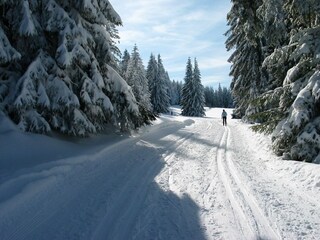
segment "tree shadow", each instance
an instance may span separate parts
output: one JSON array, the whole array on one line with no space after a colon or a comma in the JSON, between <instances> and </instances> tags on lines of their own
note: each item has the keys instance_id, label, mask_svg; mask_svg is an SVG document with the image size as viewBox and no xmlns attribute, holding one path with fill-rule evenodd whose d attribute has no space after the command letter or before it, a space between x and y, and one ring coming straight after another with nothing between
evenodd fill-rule
<instances>
[{"instance_id":1,"label":"tree shadow","mask_svg":"<svg viewBox=\"0 0 320 240\"><path fill-rule=\"evenodd\" d=\"M135 154L132 158L133 165L128 167L134 178L127 180L131 183L127 186L125 184L119 194L115 193L115 197L111 197L112 201L108 203L107 213L100 222L98 227L92 235L92 239L117 239L121 240L134 239L156 239L173 240L182 239L199 240L206 239L199 216L200 209L197 204L189 195L185 194L178 196L172 192L161 188L155 180L158 175L163 171L166 165L164 157L165 153L170 147L174 145L171 141L166 141L162 139L166 136L169 130L170 134L177 134L178 131L187 126L193 124L193 120L187 120L179 124L164 126L167 129L158 133L156 137L152 134L137 138L135 144L131 146ZM128 193L131 192L125 200L121 195ZM133 193L132 186L136 189ZM120 157L119 160L124 158Z\"/></svg>"},{"instance_id":2,"label":"tree shadow","mask_svg":"<svg viewBox=\"0 0 320 240\"><path fill-rule=\"evenodd\" d=\"M206 239L199 217L199 206L191 199L189 195L185 194L179 197L170 191L167 192L163 190L155 183L150 187L148 195L153 197L148 199L147 200L144 206L143 213L139 219L132 235L133 239L166 239L170 240L183 239L200 239L198 240Z\"/></svg>"},{"instance_id":3,"label":"tree shadow","mask_svg":"<svg viewBox=\"0 0 320 240\"><path fill-rule=\"evenodd\" d=\"M112 201L108 203L107 214L99 222L100 226L96 230L91 237L93 239L113 239L117 240L140 239L154 239L173 240L182 239L199 240L206 239L203 230L199 216L200 207L185 193L180 197L170 191L166 191L159 186L155 181L155 177L160 173L164 166L164 161L160 159L147 159L143 161L154 161L154 163L149 165L148 168L143 167L144 177L140 178L138 182L135 182L136 179L132 179L131 185L137 186L133 193L131 188L126 189L126 185L119 197L111 197ZM126 194L125 199L121 194ZM156 165L156 169L153 167Z\"/></svg>"}]
</instances>

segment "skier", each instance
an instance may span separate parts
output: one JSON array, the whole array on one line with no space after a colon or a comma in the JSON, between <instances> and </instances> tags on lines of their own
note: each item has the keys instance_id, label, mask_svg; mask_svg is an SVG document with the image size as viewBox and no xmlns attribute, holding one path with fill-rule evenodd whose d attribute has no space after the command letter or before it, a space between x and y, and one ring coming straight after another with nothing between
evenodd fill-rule
<instances>
[{"instance_id":1,"label":"skier","mask_svg":"<svg viewBox=\"0 0 320 240\"><path fill-rule=\"evenodd\" d=\"M227 126L227 112L223 109L221 117L222 117L223 121L223 126Z\"/></svg>"}]
</instances>

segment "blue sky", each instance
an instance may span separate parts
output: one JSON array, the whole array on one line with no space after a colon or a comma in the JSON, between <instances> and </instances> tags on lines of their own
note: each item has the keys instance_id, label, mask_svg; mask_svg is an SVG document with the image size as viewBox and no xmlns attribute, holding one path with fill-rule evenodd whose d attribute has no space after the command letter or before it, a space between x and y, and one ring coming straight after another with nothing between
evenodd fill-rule
<instances>
[{"instance_id":1,"label":"blue sky","mask_svg":"<svg viewBox=\"0 0 320 240\"><path fill-rule=\"evenodd\" d=\"M171 79L176 80L183 81L185 73L186 64L188 57L197 58L202 77L202 81L203 85L217 87L219 83L223 86L229 87L231 79L229 76L230 64L226 61L231 54L225 50L225 44L226 37L223 35L228 28L226 25L226 16L231 6L230 0L189 0L185 1L177 0L109 0L121 17L123 22L123 27L118 28L120 36L120 43L118 46L122 52L126 48L131 54L134 44L137 44L141 57L146 68L151 53L161 55L165 67L168 72Z\"/></svg>"}]
</instances>

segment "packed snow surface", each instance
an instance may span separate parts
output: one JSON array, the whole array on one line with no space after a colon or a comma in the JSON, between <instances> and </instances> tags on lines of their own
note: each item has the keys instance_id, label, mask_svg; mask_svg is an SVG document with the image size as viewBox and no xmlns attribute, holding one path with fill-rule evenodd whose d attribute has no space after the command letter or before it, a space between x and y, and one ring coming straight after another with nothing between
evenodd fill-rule
<instances>
[{"instance_id":1,"label":"packed snow surface","mask_svg":"<svg viewBox=\"0 0 320 240\"><path fill-rule=\"evenodd\" d=\"M320 165L281 160L271 153L269 137L251 132L250 126L238 120L230 119L231 109L227 109L228 115L228 126L222 126L221 109L207 109L205 118L180 117L178 108L172 108L172 115L162 115L155 123L130 136L111 134L80 140L21 133L4 116L0 117L0 239L8 240L29 239L113 239L156 239L171 240L188 239L192 240L215 239L320 239Z\"/></svg>"}]
</instances>

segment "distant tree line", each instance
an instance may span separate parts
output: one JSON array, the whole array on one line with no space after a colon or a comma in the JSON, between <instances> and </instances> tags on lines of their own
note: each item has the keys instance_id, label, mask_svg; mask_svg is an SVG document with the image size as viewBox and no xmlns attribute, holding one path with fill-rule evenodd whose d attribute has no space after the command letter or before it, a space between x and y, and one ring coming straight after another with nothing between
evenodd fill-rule
<instances>
[{"instance_id":1,"label":"distant tree line","mask_svg":"<svg viewBox=\"0 0 320 240\"><path fill-rule=\"evenodd\" d=\"M205 95L205 100L207 108L208 107L213 107L228 108L232 108L233 106L233 100L230 88L223 87L223 89L219 83L218 89L213 89L213 87L205 87L204 91Z\"/></svg>"},{"instance_id":2,"label":"distant tree line","mask_svg":"<svg viewBox=\"0 0 320 240\"><path fill-rule=\"evenodd\" d=\"M194 96L200 96L193 104L200 103L197 107L192 105L195 109L190 112L183 114L194 116L199 114L195 113L198 111L202 112L202 106L213 107L233 107L233 102L230 89L221 88L220 83L218 89L215 90L211 87L203 87L201 84L201 76L197 61L195 58L194 69L192 67L191 61L189 58L186 67L186 75L183 83L175 80L171 80L168 73L165 69L160 54L156 58L153 53L151 55L146 69L145 69L137 46L135 45L130 55L127 49L124 51L119 65L120 73L131 87L140 107L140 109L143 113L144 117L142 121L148 124L157 116L161 113L168 113L170 105L183 105L183 92L185 96L185 101L194 100Z\"/></svg>"},{"instance_id":3,"label":"distant tree line","mask_svg":"<svg viewBox=\"0 0 320 240\"><path fill-rule=\"evenodd\" d=\"M216 107L223 108L233 108L234 106L232 94L230 88L224 87L222 88L220 84L219 83L218 88L219 89L215 89L211 86L208 86L204 87L205 106L208 107L212 108ZM170 101L171 105L180 105L181 97L181 93L183 86L183 82L181 82L173 80L172 82L171 80L170 95Z\"/></svg>"},{"instance_id":4,"label":"distant tree line","mask_svg":"<svg viewBox=\"0 0 320 240\"><path fill-rule=\"evenodd\" d=\"M233 108L234 104L231 89L226 87L221 87L220 83L217 90L211 86L208 86L204 87L205 106L208 107L212 108L216 107L223 108ZM173 105L180 105L181 97L181 93L183 86L183 82L179 81L172 80L170 83L170 89L169 87L170 97L170 104Z\"/></svg>"}]
</instances>

